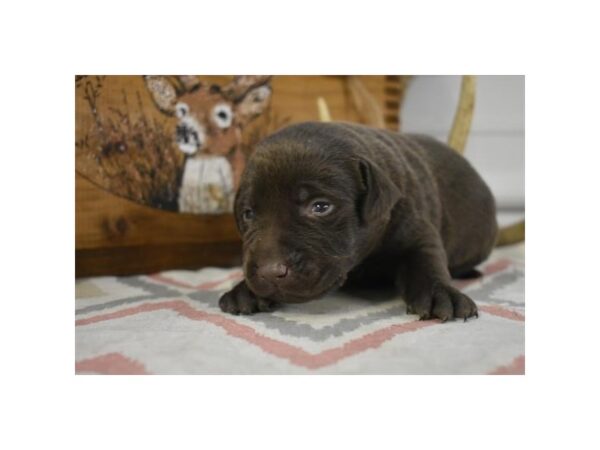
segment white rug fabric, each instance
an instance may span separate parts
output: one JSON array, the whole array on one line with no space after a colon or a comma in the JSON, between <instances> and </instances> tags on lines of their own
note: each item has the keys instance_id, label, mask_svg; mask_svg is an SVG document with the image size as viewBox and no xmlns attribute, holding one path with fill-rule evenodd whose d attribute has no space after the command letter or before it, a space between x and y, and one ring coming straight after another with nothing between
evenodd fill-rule
<instances>
[{"instance_id":1,"label":"white rug fabric","mask_svg":"<svg viewBox=\"0 0 600 450\"><path fill-rule=\"evenodd\" d=\"M339 292L309 303L283 306L273 313L261 313L250 316L233 316L221 312L218 306L219 296L242 278L241 269L208 268L196 271L172 271L128 277L96 277L76 280L75 321L76 336L75 369L77 374L525 374L525 251L524 244L496 249L488 260L478 268L484 275L479 279L455 281L455 285L471 296L479 306L479 318L442 323L437 320L419 321L417 316L407 314L404 301L390 292L374 291L351 295Z\"/></svg>"}]
</instances>

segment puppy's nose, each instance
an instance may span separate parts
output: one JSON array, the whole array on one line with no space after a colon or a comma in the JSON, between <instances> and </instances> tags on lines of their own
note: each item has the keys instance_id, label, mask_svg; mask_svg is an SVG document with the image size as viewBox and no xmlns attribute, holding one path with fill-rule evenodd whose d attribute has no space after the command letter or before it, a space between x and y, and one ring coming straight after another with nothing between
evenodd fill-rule
<instances>
[{"instance_id":1,"label":"puppy's nose","mask_svg":"<svg viewBox=\"0 0 600 450\"><path fill-rule=\"evenodd\" d=\"M277 281L286 277L289 272L289 268L284 264L280 262L272 262L263 264L258 267L257 272L260 277L274 281Z\"/></svg>"}]
</instances>

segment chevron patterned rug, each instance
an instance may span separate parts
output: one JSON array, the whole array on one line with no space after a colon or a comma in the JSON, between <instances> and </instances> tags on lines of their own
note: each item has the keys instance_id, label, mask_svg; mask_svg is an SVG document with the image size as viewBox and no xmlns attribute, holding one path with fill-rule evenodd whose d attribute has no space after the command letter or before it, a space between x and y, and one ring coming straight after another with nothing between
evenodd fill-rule
<instances>
[{"instance_id":1,"label":"chevron patterned rug","mask_svg":"<svg viewBox=\"0 0 600 450\"><path fill-rule=\"evenodd\" d=\"M456 281L456 286L468 293L479 305L479 319L441 323L437 320L419 321L416 316L407 314L404 301L389 292L335 293L321 300L299 305L285 305L275 312L246 316L233 316L222 313L217 306L218 297L243 277L241 270L209 268L197 271L170 271L142 276L89 278L76 280L76 356L75 369L77 374L524 374L525 352L524 244L496 250L490 259L479 268L484 274L480 279Z\"/></svg>"}]
</instances>

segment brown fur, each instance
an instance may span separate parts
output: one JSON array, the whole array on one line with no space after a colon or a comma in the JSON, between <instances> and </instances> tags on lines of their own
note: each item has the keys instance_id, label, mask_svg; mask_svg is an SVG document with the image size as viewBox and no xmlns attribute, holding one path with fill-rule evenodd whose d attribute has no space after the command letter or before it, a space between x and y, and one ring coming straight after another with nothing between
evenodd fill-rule
<instances>
[{"instance_id":1,"label":"brown fur","mask_svg":"<svg viewBox=\"0 0 600 450\"><path fill-rule=\"evenodd\" d=\"M303 302L320 297L331 290L351 282L370 285L392 282L406 300L410 311L424 319L436 317L445 321L454 317L467 318L478 314L473 300L450 286L450 275L459 276L470 271L487 257L493 248L497 231L494 200L488 187L465 159L446 146L426 136L404 135L354 124L308 122L290 126L270 136L259 144L243 175L235 204L235 214L243 238L245 280L221 298L220 305L223 310L235 314L270 310L279 302ZM313 216L314 200L325 199L332 205L332 212L324 216Z\"/></svg>"}]
</instances>

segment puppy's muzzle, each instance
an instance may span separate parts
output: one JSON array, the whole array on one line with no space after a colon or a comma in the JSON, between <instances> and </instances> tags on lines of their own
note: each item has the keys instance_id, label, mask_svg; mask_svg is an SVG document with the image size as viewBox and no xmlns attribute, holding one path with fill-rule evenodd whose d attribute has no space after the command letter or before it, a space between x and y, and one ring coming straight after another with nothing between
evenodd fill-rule
<instances>
[{"instance_id":1,"label":"puppy's muzzle","mask_svg":"<svg viewBox=\"0 0 600 450\"><path fill-rule=\"evenodd\" d=\"M251 276L247 276L247 280L256 294L263 297L285 302L309 301L302 294L306 292L307 286L298 277L293 268L282 260L270 259L260 260L256 262L253 268Z\"/></svg>"}]
</instances>

